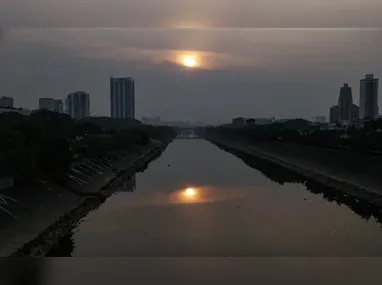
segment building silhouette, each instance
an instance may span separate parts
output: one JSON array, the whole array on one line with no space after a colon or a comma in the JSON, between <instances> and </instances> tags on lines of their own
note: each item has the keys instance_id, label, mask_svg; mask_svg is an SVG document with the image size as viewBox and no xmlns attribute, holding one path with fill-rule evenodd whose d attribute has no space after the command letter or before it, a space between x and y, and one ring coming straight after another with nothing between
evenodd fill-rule
<instances>
[{"instance_id":1,"label":"building silhouette","mask_svg":"<svg viewBox=\"0 0 382 285\"><path fill-rule=\"evenodd\" d=\"M39 109L46 109L50 111L55 111L61 113L63 113L64 109L63 106L63 102L64 101L51 98L39 98Z\"/></svg>"},{"instance_id":2,"label":"building silhouette","mask_svg":"<svg viewBox=\"0 0 382 285\"><path fill-rule=\"evenodd\" d=\"M354 104L352 104L351 119L351 121L354 121L359 119L359 106L358 106Z\"/></svg>"},{"instance_id":3,"label":"building silhouette","mask_svg":"<svg viewBox=\"0 0 382 285\"><path fill-rule=\"evenodd\" d=\"M8 107L13 108L14 106L14 99L11 97L6 96L2 96L1 98L0 96L0 107Z\"/></svg>"},{"instance_id":4,"label":"building silhouette","mask_svg":"<svg viewBox=\"0 0 382 285\"><path fill-rule=\"evenodd\" d=\"M66 113L70 115L73 118L79 119L90 116L90 95L87 93L83 91L77 91L68 95L65 101Z\"/></svg>"},{"instance_id":5,"label":"building silhouette","mask_svg":"<svg viewBox=\"0 0 382 285\"><path fill-rule=\"evenodd\" d=\"M359 117L359 107L353 103L352 90L350 86L346 83L340 88L340 94L338 100L338 105L335 105L330 108L330 123L340 123L344 125L350 124L353 121L357 120Z\"/></svg>"},{"instance_id":6,"label":"building silhouette","mask_svg":"<svg viewBox=\"0 0 382 285\"><path fill-rule=\"evenodd\" d=\"M366 74L364 79L361 79L360 84L360 111L359 109L361 119L373 119L378 117L378 85L379 81L376 77L375 79L373 74Z\"/></svg>"},{"instance_id":7,"label":"building silhouette","mask_svg":"<svg viewBox=\"0 0 382 285\"><path fill-rule=\"evenodd\" d=\"M353 103L352 92L351 86L350 88L348 84L344 84L344 85L340 90L340 95L338 100L339 112L339 120L342 121L350 121L352 117L352 107Z\"/></svg>"},{"instance_id":8,"label":"building silhouette","mask_svg":"<svg viewBox=\"0 0 382 285\"><path fill-rule=\"evenodd\" d=\"M125 118L135 119L135 84L134 79L130 77L122 78L118 78L110 77L110 96L111 118L120 118L127 119Z\"/></svg>"},{"instance_id":9,"label":"building silhouette","mask_svg":"<svg viewBox=\"0 0 382 285\"><path fill-rule=\"evenodd\" d=\"M335 105L330 108L330 123L339 123L340 113L339 106L337 105Z\"/></svg>"}]
</instances>

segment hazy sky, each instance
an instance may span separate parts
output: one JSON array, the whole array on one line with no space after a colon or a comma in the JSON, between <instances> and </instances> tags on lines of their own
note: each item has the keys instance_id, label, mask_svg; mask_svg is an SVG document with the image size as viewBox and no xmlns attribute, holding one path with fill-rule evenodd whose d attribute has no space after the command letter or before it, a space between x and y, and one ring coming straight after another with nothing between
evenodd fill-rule
<instances>
[{"instance_id":1,"label":"hazy sky","mask_svg":"<svg viewBox=\"0 0 382 285\"><path fill-rule=\"evenodd\" d=\"M354 101L359 104L359 79L367 73L373 73L378 77L382 76L382 19L382 0L323 0L319 1L303 0L154 0L1 0L0 5L0 85L0 95L14 96L17 106L36 108L39 97L64 98L70 91L83 90L90 92L92 113L99 115L109 115L109 76L133 76L136 80L136 103L137 117L158 115L166 119L181 119L209 121L228 120L234 116L261 117L311 117L317 115L327 115L330 106L336 103L341 85L346 82L352 86ZM182 57L188 55L194 56L199 64L198 68L188 69L179 64Z\"/></svg>"}]
</instances>

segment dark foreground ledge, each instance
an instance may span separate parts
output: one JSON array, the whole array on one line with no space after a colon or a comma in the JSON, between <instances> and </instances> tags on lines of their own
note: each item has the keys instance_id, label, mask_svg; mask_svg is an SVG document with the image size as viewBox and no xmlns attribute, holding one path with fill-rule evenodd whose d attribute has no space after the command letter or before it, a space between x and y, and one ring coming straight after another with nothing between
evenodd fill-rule
<instances>
[{"instance_id":1,"label":"dark foreground ledge","mask_svg":"<svg viewBox=\"0 0 382 285\"><path fill-rule=\"evenodd\" d=\"M82 202L71 210L63 215L58 220L43 231L37 237L26 243L9 256L13 257L34 256L44 256L57 245L62 238L69 234L82 218L87 215L90 211L97 209L105 200L115 192L116 187L131 177L135 173L144 171L150 162L158 158L167 147L168 143L165 144L149 148L134 161L129 162L126 167L127 168L121 170L105 184L99 184L103 187L98 188L98 192L82 200Z\"/></svg>"}]
</instances>

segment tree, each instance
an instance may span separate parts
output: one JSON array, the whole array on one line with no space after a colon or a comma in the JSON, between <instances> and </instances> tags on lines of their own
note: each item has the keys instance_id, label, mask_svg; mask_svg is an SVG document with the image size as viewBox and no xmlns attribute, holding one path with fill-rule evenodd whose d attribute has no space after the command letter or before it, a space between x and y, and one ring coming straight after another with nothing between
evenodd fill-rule
<instances>
[{"instance_id":1,"label":"tree","mask_svg":"<svg viewBox=\"0 0 382 285\"><path fill-rule=\"evenodd\" d=\"M135 135L137 135L138 138L136 142L141 145L146 145L150 142L150 138L148 134L142 130L136 129L133 130L133 131Z\"/></svg>"},{"instance_id":2,"label":"tree","mask_svg":"<svg viewBox=\"0 0 382 285\"><path fill-rule=\"evenodd\" d=\"M74 126L74 136L81 136L89 134L102 134L103 132L103 131L102 127L98 124L93 123L86 121L79 121L81 122L77 122Z\"/></svg>"},{"instance_id":3,"label":"tree","mask_svg":"<svg viewBox=\"0 0 382 285\"><path fill-rule=\"evenodd\" d=\"M68 170L71 164L72 160L72 154L70 150L69 145L65 138L52 138L45 141L40 150L38 158L38 163L41 170L45 172L45 173L54 177L58 177L64 175Z\"/></svg>"}]
</instances>

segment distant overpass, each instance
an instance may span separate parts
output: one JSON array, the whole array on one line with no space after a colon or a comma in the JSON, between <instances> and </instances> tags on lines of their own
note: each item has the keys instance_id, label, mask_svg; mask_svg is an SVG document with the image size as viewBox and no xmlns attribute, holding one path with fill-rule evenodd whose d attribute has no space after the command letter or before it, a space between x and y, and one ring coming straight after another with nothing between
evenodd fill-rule
<instances>
[{"instance_id":1,"label":"distant overpass","mask_svg":"<svg viewBox=\"0 0 382 285\"><path fill-rule=\"evenodd\" d=\"M196 126L180 126L178 127L173 127L177 132L177 138L180 139L199 139L204 137L204 127Z\"/></svg>"}]
</instances>

